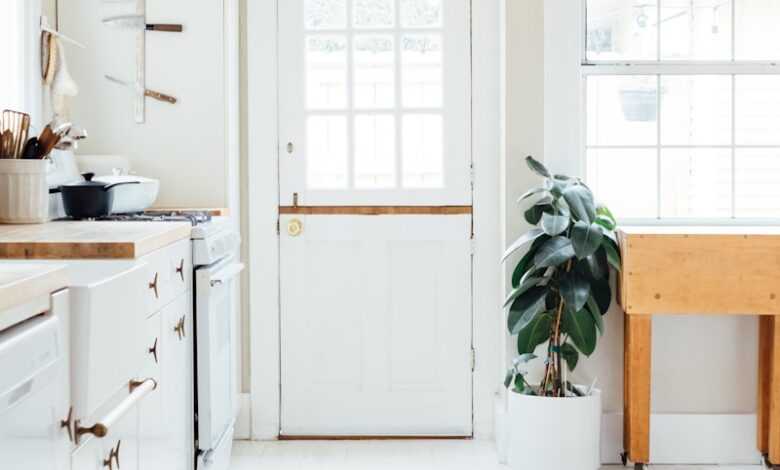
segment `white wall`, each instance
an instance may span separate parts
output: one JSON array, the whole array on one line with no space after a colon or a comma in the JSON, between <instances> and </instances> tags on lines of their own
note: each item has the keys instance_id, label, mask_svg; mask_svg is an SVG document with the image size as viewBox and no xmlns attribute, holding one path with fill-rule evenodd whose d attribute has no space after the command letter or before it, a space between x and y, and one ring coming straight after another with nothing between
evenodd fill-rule
<instances>
[{"instance_id":1,"label":"white wall","mask_svg":"<svg viewBox=\"0 0 780 470\"><path fill-rule=\"evenodd\" d=\"M111 29L101 24L101 19L110 15L132 13L133 3L105 2L101 0L58 0L60 30L87 44L87 50L67 48L69 69L82 91L73 102L72 122L89 130L90 136L78 152L82 154L120 154L130 158L132 167L138 174L160 178L162 182L158 205L173 207L226 207L231 197L226 183L229 171L227 151L229 129L226 123L225 54L223 36L223 1L197 2L197 7L187 0L168 0L160 2L147 2L147 17L152 22L184 23L184 33L147 32L147 87L177 97L179 101L176 106L147 99L147 123L138 125L134 121L133 92L106 81L103 75L108 73L129 81L135 76L135 42L133 33Z\"/></svg>"},{"instance_id":2,"label":"white wall","mask_svg":"<svg viewBox=\"0 0 780 470\"><path fill-rule=\"evenodd\" d=\"M757 324L754 318L733 318L729 317L697 318L664 317L654 319L653 388L653 410L657 413L753 413L756 401L756 382ZM549 120L545 130L545 90L549 95L559 91L545 88L545 70L544 51L555 54L554 36L545 44L544 18L545 0L506 0L505 82L506 94L505 127L506 168L504 179L506 202L504 231L508 243L528 228L523 219L523 212L513 203L521 194L538 182L525 167L523 159L526 155L535 155L556 166L561 158L579 158L578 155L560 155L561 145L553 140L571 134L569 129L554 130L549 127L560 123ZM606 318L607 331L593 357L581 363L575 376L583 383L590 383L596 376L604 393L605 412L622 412L622 387L623 313L616 305ZM506 346L510 358L515 352L511 340ZM550 153L545 157L545 146ZM549 142L545 145L545 133Z\"/></svg>"}]
</instances>

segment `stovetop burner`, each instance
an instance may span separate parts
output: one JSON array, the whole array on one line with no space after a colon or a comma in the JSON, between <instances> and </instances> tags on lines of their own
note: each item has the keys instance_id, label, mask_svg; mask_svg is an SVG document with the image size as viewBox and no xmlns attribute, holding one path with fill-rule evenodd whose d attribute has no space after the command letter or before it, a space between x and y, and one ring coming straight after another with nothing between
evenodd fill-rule
<instances>
[{"instance_id":1,"label":"stovetop burner","mask_svg":"<svg viewBox=\"0 0 780 470\"><path fill-rule=\"evenodd\" d=\"M208 212L196 211L169 211L159 212L155 211L151 212L128 214L113 214L108 216L87 220L102 221L129 222L189 222L193 227L210 222L213 218Z\"/></svg>"}]
</instances>

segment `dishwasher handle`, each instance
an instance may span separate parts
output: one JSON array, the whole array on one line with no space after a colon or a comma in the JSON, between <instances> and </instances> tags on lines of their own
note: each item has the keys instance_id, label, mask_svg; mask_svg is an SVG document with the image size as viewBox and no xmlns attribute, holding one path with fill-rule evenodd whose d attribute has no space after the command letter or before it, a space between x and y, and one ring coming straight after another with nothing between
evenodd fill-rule
<instances>
[{"instance_id":1,"label":"dishwasher handle","mask_svg":"<svg viewBox=\"0 0 780 470\"><path fill-rule=\"evenodd\" d=\"M225 284L234 278L244 270L245 266L243 263L232 263L223 269L215 273L211 279L209 283L211 287L216 287Z\"/></svg>"},{"instance_id":2,"label":"dishwasher handle","mask_svg":"<svg viewBox=\"0 0 780 470\"><path fill-rule=\"evenodd\" d=\"M110 430L125 414L142 400L150 393L157 388L157 381L151 378L140 381L129 381L130 394L116 407L109 412L91 427L82 427L79 420L75 420L75 441L76 445L80 445L81 435L90 434L98 438L102 438L106 436Z\"/></svg>"}]
</instances>

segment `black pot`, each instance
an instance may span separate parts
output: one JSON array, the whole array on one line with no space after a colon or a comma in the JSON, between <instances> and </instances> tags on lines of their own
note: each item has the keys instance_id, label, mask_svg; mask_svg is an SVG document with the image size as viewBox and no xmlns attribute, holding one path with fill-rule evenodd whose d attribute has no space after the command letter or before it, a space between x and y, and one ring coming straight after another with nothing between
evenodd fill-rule
<instances>
[{"instance_id":1,"label":"black pot","mask_svg":"<svg viewBox=\"0 0 780 470\"><path fill-rule=\"evenodd\" d=\"M94 173L87 173L83 175L85 181L61 186L50 190L50 193L61 193L65 212L68 217L75 219L91 219L103 217L110 215L113 204L113 193L112 189L117 186L132 184L139 184L139 182L124 182L112 184L106 184L92 181Z\"/></svg>"}]
</instances>

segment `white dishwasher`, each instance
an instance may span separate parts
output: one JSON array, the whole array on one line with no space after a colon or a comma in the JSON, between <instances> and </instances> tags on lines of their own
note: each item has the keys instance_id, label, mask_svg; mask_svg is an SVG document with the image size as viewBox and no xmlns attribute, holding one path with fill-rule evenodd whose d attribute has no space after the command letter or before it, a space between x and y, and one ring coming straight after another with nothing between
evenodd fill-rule
<instances>
[{"instance_id":1,"label":"white dishwasher","mask_svg":"<svg viewBox=\"0 0 780 470\"><path fill-rule=\"evenodd\" d=\"M67 327L68 291L53 294L51 310L0 331L0 467L4 470L65 470L70 468L70 443L67 426L63 426L62 420L66 421L70 404Z\"/></svg>"}]
</instances>

